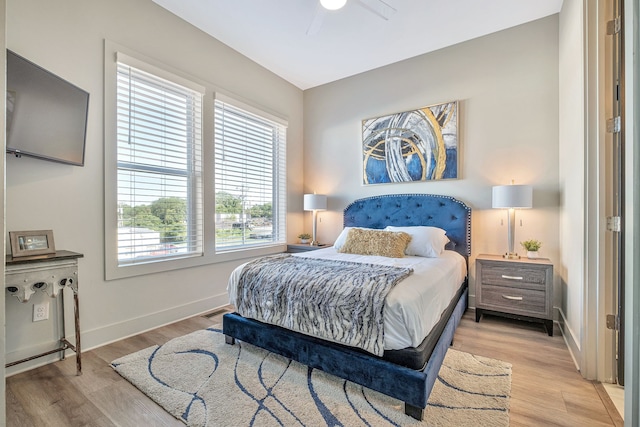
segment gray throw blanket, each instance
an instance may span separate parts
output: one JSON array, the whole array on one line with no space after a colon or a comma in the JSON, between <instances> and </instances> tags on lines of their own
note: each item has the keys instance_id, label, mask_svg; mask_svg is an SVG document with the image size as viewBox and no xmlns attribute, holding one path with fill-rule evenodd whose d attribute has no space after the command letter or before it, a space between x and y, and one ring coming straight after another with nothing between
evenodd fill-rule
<instances>
[{"instance_id":1,"label":"gray throw blanket","mask_svg":"<svg viewBox=\"0 0 640 427\"><path fill-rule=\"evenodd\" d=\"M359 348L379 356L384 354L384 327L383 314L385 299L389 291L400 281L413 273L412 269L342 261L298 257L282 254L258 259L248 263L240 275L237 291L236 308L240 315L331 341Z\"/></svg>"}]
</instances>

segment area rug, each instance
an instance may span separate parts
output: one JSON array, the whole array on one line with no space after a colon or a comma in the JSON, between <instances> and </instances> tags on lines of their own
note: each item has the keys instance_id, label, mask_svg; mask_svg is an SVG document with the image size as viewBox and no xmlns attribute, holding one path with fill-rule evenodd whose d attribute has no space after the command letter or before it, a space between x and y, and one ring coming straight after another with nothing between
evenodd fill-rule
<instances>
[{"instance_id":1,"label":"area rug","mask_svg":"<svg viewBox=\"0 0 640 427\"><path fill-rule=\"evenodd\" d=\"M120 358L112 362L113 369L170 413L189 426L469 426L509 426L508 412L511 383L511 364L449 349L426 408L424 421L420 422L404 414L404 404L400 401L245 343L225 344L223 335L219 329L211 328L176 338L161 346L154 346Z\"/></svg>"}]
</instances>

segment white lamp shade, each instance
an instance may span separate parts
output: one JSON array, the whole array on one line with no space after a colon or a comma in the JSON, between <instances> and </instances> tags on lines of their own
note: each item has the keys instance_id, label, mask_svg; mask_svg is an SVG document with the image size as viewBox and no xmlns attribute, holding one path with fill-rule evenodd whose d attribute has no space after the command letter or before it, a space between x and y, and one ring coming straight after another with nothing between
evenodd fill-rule
<instances>
[{"instance_id":1,"label":"white lamp shade","mask_svg":"<svg viewBox=\"0 0 640 427\"><path fill-rule=\"evenodd\" d=\"M326 9L329 10L337 10L341 8L345 5L347 0L320 0L321 5Z\"/></svg>"},{"instance_id":2,"label":"white lamp shade","mask_svg":"<svg viewBox=\"0 0 640 427\"><path fill-rule=\"evenodd\" d=\"M493 186L492 205L493 208L513 208L520 209L532 207L532 187L528 185L505 185L501 186Z\"/></svg>"},{"instance_id":3,"label":"white lamp shade","mask_svg":"<svg viewBox=\"0 0 640 427\"><path fill-rule=\"evenodd\" d=\"M315 210L327 210L327 195L311 194L304 194L304 210L310 211Z\"/></svg>"}]
</instances>

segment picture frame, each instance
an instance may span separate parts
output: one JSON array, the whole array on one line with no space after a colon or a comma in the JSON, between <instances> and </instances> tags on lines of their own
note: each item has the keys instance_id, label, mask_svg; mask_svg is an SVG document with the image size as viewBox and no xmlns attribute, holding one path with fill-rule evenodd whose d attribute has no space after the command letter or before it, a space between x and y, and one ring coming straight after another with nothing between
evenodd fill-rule
<instances>
[{"instance_id":1,"label":"picture frame","mask_svg":"<svg viewBox=\"0 0 640 427\"><path fill-rule=\"evenodd\" d=\"M9 234L12 257L22 257L40 255L55 254L55 244L52 230L33 230L31 231L10 231Z\"/></svg>"},{"instance_id":2,"label":"picture frame","mask_svg":"<svg viewBox=\"0 0 640 427\"><path fill-rule=\"evenodd\" d=\"M458 169L459 148L458 131L458 100L429 106L413 110L362 120L362 185L415 182L423 182L459 178Z\"/></svg>"}]
</instances>

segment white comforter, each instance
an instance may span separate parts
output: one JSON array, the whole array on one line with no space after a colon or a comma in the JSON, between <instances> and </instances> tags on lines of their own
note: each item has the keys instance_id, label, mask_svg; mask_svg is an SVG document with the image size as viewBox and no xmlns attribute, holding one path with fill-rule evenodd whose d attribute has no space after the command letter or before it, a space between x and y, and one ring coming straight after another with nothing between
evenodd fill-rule
<instances>
[{"instance_id":1,"label":"white comforter","mask_svg":"<svg viewBox=\"0 0 640 427\"><path fill-rule=\"evenodd\" d=\"M456 252L446 250L439 258L429 258L409 256L402 258L392 258L338 253L334 247L294 254L294 256L330 259L395 266L410 267L414 269L414 273L396 285L388 294L385 305L384 318L385 349L389 350L415 347L421 343L439 319L460 286L466 275L466 264L464 258ZM233 271L229 279L228 291L231 304L235 304L237 284L243 265Z\"/></svg>"}]
</instances>

